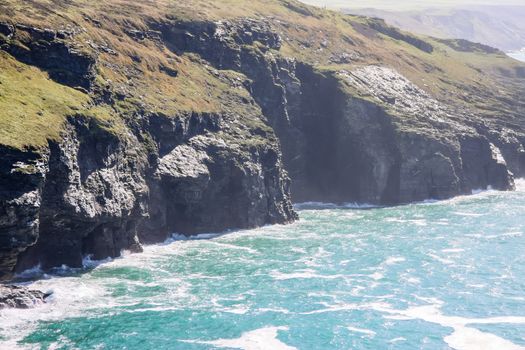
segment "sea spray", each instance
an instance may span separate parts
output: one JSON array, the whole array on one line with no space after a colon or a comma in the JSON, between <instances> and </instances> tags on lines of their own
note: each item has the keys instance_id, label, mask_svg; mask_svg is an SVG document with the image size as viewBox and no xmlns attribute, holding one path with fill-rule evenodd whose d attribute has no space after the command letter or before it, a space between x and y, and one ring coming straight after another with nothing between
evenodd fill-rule
<instances>
[{"instance_id":1,"label":"sea spray","mask_svg":"<svg viewBox=\"0 0 525 350\"><path fill-rule=\"evenodd\" d=\"M50 303L31 310L0 310L0 349L63 348L191 349L234 348L251 350L260 349L384 349L523 349L525 345L525 296L523 290L525 235L525 182L518 179L516 192L483 191L473 196L464 196L444 201L383 208L348 208L336 206L310 207L300 210L301 220L291 225L279 225L190 239L178 236L162 244L147 246L143 254L133 254L101 263L87 259L84 273L73 271L31 283L30 288L55 291Z\"/></svg>"}]
</instances>

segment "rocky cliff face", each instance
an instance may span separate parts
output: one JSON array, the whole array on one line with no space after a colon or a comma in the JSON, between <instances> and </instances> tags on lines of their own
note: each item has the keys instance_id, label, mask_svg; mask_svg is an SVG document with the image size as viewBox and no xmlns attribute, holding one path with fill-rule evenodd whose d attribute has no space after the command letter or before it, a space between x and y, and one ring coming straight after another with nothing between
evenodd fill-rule
<instances>
[{"instance_id":1,"label":"rocky cliff face","mask_svg":"<svg viewBox=\"0 0 525 350\"><path fill-rule=\"evenodd\" d=\"M39 217L38 213L41 199L41 193L46 172L44 160L38 154L13 150L3 147L0 174L0 226L1 252L0 267L3 279L10 277L17 260L18 255L37 241L39 230Z\"/></svg>"},{"instance_id":2,"label":"rocky cliff face","mask_svg":"<svg viewBox=\"0 0 525 350\"><path fill-rule=\"evenodd\" d=\"M26 152L15 152L3 160L1 201L2 207L2 264L3 278L7 278L14 270L21 271L38 265L45 270L65 264L71 267L81 267L83 257L90 255L95 259L119 256L122 249L141 251L141 242L157 242L165 239L171 233L191 234L288 222L295 219L289 196L289 182L282 167L277 143L270 140L262 144L242 145L240 139L229 142L215 135L234 125L234 121L224 121L221 116L190 115L180 119L151 116L146 127L153 142L149 155L134 134L115 136L97 128L78 118L70 121L59 143L50 143L48 153L31 159Z\"/></svg>"},{"instance_id":3,"label":"rocky cliff face","mask_svg":"<svg viewBox=\"0 0 525 350\"><path fill-rule=\"evenodd\" d=\"M496 145L504 143L504 137L495 132L489 137L477 131L476 127L457 120L468 120L468 110L458 110L440 103L395 70L379 66L368 66L352 71L341 70L333 74L322 74L309 65L295 60L288 60L265 50L281 48L278 34L270 32L269 23L244 20L239 22L199 23L177 23L173 25L157 25L172 49L180 52L189 51L198 53L217 68L238 70L251 79L251 94L261 107L281 141L285 165L292 179L292 193L295 201L356 202L378 204L396 204L433 198L442 199L489 187L502 190L513 189L513 177L500 150ZM513 159L522 155L522 145L517 145L510 153ZM265 44L265 49L245 48L255 40Z\"/></svg>"},{"instance_id":4,"label":"rocky cliff face","mask_svg":"<svg viewBox=\"0 0 525 350\"><path fill-rule=\"evenodd\" d=\"M300 146L303 162L290 163L290 173L293 180L298 180L293 192L295 198L304 201L356 202L378 204L396 204L433 198L442 199L488 187L503 190L513 189L513 177L497 144L504 143L505 137L497 132L488 137L479 132L476 128L456 121L468 119L466 110L458 111L441 104L394 70L378 66L366 66L351 71L343 70L328 75L314 72L306 66L296 72L302 88L300 107L293 112L300 114L291 117L292 126L301 133ZM522 147L518 145L509 152L517 157L522 154Z\"/></svg>"},{"instance_id":5,"label":"rocky cliff face","mask_svg":"<svg viewBox=\"0 0 525 350\"><path fill-rule=\"evenodd\" d=\"M525 161L523 115L513 114L513 123L479 115L480 109L431 95L390 64L374 61L372 53L357 53L358 46L394 34L396 40L406 41L421 55L438 55L439 46L389 28L388 32L360 23L349 23L360 37L343 36L346 51L324 55L331 45L324 37L314 51L313 43L300 39L300 47L315 52L312 57L289 53L294 39L288 30L310 30L299 22L242 16L228 19L149 17L139 26L123 26L121 36L126 45L92 40L89 34L109 30L91 14L83 16L89 29L70 26L51 28L8 23L0 24L2 59L19 61L17 68L32 66L48 73L46 83L74 88L83 103L70 108L60 121L59 136L46 136L44 145L19 144L6 136L0 150L0 279L10 279L14 273L36 266L46 270L63 265L81 267L84 256L99 259L119 256L122 249L140 252L142 244L162 241L171 233L194 234L288 222L298 218L290 203L309 201L352 202L392 205L433 198L442 199L489 187L501 190L512 190L514 176L525 176ZM314 11L299 5L286 8L302 20L316 16ZM340 58L332 68L321 67L318 55ZM40 103L33 120L45 114ZM427 62L424 69L440 71ZM16 125L9 118L6 126ZM33 106L32 100L21 105Z\"/></svg>"},{"instance_id":6,"label":"rocky cliff face","mask_svg":"<svg viewBox=\"0 0 525 350\"><path fill-rule=\"evenodd\" d=\"M89 255L96 260L119 256L122 249L141 252L141 242L157 242L166 239L170 233L190 234L222 231L227 229L253 227L274 223L284 223L295 218L288 196L288 180L280 164L280 157L277 144L252 145L249 149L218 137L213 133L226 132L221 125L234 125L234 121L225 122L215 115L191 115L184 118L176 119L151 116L145 128L153 140L153 150L147 155L142 144L132 134L115 136L96 129L77 118L67 127L60 143L51 144L48 158L41 161L46 165L46 173L41 175L41 187L33 192L34 200L31 204L32 230L19 232L15 229L6 226L6 232L24 237L21 248L30 247L18 256L17 270L21 271L38 265L45 270L65 264L71 267L82 267L82 258Z\"/></svg>"},{"instance_id":7,"label":"rocky cliff face","mask_svg":"<svg viewBox=\"0 0 525 350\"><path fill-rule=\"evenodd\" d=\"M121 250L141 251L141 244L162 241L172 233L191 234L220 231L294 221L296 217L289 195L289 180L282 166L280 149L272 130L265 125L265 118L252 100L234 101L247 105L248 114L241 117L228 111L221 113L204 113L192 112L171 116L143 111L137 124L128 126L116 134L103 128L94 120L81 114L69 116L58 141L50 141L45 150L19 150L3 147L0 171L0 234L1 240L0 264L1 279L9 279L14 272L37 266L45 270L60 266L81 267L83 258L87 256L97 259L120 256ZM50 74L51 78L63 84L87 88L92 83L83 83L88 75L76 68L82 66L68 49L60 49L45 60L45 54L36 61L23 55L19 59L53 71L54 55L69 62L67 66L62 66L68 79ZM48 49L58 47L56 32L31 27L28 33L46 33L50 42L40 45ZM18 53L9 42L2 47L12 54Z\"/></svg>"}]
</instances>

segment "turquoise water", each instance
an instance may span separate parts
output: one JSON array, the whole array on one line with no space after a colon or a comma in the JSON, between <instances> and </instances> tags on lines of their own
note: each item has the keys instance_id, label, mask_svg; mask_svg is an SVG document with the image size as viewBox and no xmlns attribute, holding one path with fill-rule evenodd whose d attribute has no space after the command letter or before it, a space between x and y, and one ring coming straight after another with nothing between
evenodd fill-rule
<instances>
[{"instance_id":1,"label":"turquoise water","mask_svg":"<svg viewBox=\"0 0 525 350\"><path fill-rule=\"evenodd\" d=\"M301 221L289 226L275 226L236 232L203 240L178 240L148 247L143 254L136 254L99 265L83 275L51 278L33 283L31 287L54 291L54 299L50 304L31 310L0 310L0 349L32 348L39 349L301 349L487 349L508 350L525 348L525 187L514 193L486 192L447 201L377 209L356 209L325 206L300 210Z\"/></svg>"}]
</instances>

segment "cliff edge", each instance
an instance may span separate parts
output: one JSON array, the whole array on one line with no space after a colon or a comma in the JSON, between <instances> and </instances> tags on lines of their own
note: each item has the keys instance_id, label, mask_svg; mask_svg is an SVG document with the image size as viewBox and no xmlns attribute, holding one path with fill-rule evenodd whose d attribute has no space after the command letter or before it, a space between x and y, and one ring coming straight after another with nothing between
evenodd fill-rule
<instances>
[{"instance_id":1,"label":"cliff edge","mask_svg":"<svg viewBox=\"0 0 525 350\"><path fill-rule=\"evenodd\" d=\"M525 66L497 51L462 45L460 50L453 42L420 37L400 31L376 19L344 15L303 5L293 0L150 2L108 0L94 3L78 0L53 2L8 0L0 4L0 243L0 279L9 280L15 273L36 266L46 270L63 265L81 267L84 256L100 259L119 256L122 249L140 252L142 243L160 242L174 232L188 235L291 222L297 218L291 202L317 201L350 202L391 205L432 198L443 199L488 187L511 191L515 177L525 176L525 119L523 98Z\"/></svg>"}]
</instances>

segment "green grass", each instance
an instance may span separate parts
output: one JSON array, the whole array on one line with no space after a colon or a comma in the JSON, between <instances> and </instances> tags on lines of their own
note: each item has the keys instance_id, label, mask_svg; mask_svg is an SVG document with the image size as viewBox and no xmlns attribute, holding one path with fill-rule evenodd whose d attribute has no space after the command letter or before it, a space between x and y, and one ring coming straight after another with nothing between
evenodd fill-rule
<instances>
[{"instance_id":1,"label":"green grass","mask_svg":"<svg viewBox=\"0 0 525 350\"><path fill-rule=\"evenodd\" d=\"M7 54L0 52L0 143L9 146L17 148L24 148L28 147L41 148L47 146L47 139L55 140L59 138L66 116L84 110L89 101L89 97L78 91L58 84L49 79L46 74L35 68L27 66L18 62Z\"/></svg>"},{"instance_id":2,"label":"green grass","mask_svg":"<svg viewBox=\"0 0 525 350\"><path fill-rule=\"evenodd\" d=\"M0 51L0 144L19 149L33 148L42 150L46 148L49 140L59 141L67 116L83 115L88 118L95 119L98 125L108 132L119 133L123 125L111 112L108 108L103 106L93 107L91 99L88 95L50 80L47 74L36 68L28 66L17 61L7 54Z\"/></svg>"}]
</instances>

